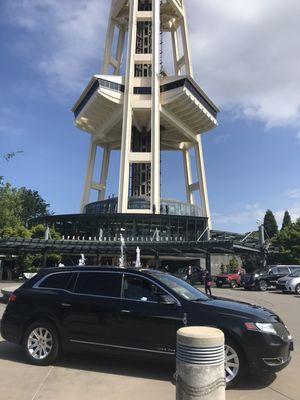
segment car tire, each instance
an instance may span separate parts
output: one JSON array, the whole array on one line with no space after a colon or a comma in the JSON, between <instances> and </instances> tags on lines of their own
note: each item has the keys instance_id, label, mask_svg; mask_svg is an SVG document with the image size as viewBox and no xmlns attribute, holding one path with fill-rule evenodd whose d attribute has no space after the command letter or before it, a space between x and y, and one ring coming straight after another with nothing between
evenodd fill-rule
<instances>
[{"instance_id":1,"label":"car tire","mask_svg":"<svg viewBox=\"0 0 300 400\"><path fill-rule=\"evenodd\" d=\"M295 293L298 295L300 295L300 284L297 284L295 288Z\"/></svg>"},{"instance_id":2,"label":"car tire","mask_svg":"<svg viewBox=\"0 0 300 400\"><path fill-rule=\"evenodd\" d=\"M245 358L239 346L230 338L225 338L225 368L226 390L235 387L242 379L244 375L245 369ZM233 365L236 364L236 367Z\"/></svg>"},{"instance_id":3,"label":"car tire","mask_svg":"<svg viewBox=\"0 0 300 400\"><path fill-rule=\"evenodd\" d=\"M233 281L230 281L230 288L233 289L238 287L238 285L236 281L235 280L231 280Z\"/></svg>"},{"instance_id":4,"label":"car tire","mask_svg":"<svg viewBox=\"0 0 300 400\"><path fill-rule=\"evenodd\" d=\"M222 284L217 284L219 283L216 284L217 288L222 288Z\"/></svg>"},{"instance_id":5,"label":"car tire","mask_svg":"<svg viewBox=\"0 0 300 400\"><path fill-rule=\"evenodd\" d=\"M28 326L25 332L22 345L25 353L26 358L31 364L41 366L45 366L53 364L59 357L61 352L61 348L58 334L56 328L50 323L46 321L37 321Z\"/></svg>"},{"instance_id":6,"label":"car tire","mask_svg":"<svg viewBox=\"0 0 300 400\"><path fill-rule=\"evenodd\" d=\"M265 280L261 280L258 282L258 286L259 290L264 292L265 291L268 289L268 285L266 281Z\"/></svg>"}]
</instances>

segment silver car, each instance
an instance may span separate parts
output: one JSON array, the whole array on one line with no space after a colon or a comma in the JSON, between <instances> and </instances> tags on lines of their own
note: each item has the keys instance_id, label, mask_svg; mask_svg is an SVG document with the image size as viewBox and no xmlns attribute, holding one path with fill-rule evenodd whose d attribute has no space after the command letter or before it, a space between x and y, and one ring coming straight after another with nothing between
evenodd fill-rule
<instances>
[{"instance_id":1,"label":"silver car","mask_svg":"<svg viewBox=\"0 0 300 400\"><path fill-rule=\"evenodd\" d=\"M299 295L300 295L300 269L297 269L297 270L290 274L282 278L278 279L277 284L278 289L282 289L282 292L289 293L295 293Z\"/></svg>"}]
</instances>

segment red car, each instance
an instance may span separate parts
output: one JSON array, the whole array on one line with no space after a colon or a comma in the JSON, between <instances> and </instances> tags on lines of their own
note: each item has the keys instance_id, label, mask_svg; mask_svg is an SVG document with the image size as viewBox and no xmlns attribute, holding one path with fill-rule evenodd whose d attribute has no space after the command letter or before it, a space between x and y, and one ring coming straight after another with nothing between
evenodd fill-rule
<instances>
[{"instance_id":1,"label":"red car","mask_svg":"<svg viewBox=\"0 0 300 400\"><path fill-rule=\"evenodd\" d=\"M217 275L215 281L216 281L216 285L219 289L220 288L226 285L230 287L231 288L235 288L241 286L241 276L242 276L244 272L240 269L234 273L224 274Z\"/></svg>"}]
</instances>

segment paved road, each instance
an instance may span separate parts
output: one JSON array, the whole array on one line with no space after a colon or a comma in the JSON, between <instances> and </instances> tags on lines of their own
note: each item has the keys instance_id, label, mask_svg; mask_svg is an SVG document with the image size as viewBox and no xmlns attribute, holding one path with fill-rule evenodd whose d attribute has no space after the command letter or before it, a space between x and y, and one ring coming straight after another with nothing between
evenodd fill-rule
<instances>
[{"instance_id":1,"label":"paved road","mask_svg":"<svg viewBox=\"0 0 300 400\"><path fill-rule=\"evenodd\" d=\"M81 354L83 353L65 355L58 365L51 367L36 367L26 364L21 351L19 347L5 342L0 337L0 369L1 385L0 399L5 398L11 400L60 400L68 398L75 400L93 400L97 399L116 400L175 400L175 388L171 378L174 372L174 364L168 360L139 357L134 357L129 354L124 354L119 356L100 353ZM260 293L226 289L214 289L214 293L218 295L250 302L265 306L280 314L288 326L295 339L295 350L291 364L277 375L272 375L260 377L248 377L242 385L236 389L227 392L227 400L252 400L254 395L258 400L300 400L300 297L280 294L275 292ZM0 303L0 318L4 309L4 305ZM0 289L4 286L0 282Z\"/></svg>"}]
</instances>

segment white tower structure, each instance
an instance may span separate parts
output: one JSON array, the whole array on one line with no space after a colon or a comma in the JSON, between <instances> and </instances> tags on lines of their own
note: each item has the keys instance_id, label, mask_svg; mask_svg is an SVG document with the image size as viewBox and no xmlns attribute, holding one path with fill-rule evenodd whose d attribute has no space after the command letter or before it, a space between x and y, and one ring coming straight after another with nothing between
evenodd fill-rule
<instances>
[{"instance_id":1,"label":"white tower structure","mask_svg":"<svg viewBox=\"0 0 300 400\"><path fill-rule=\"evenodd\" d=\"M105 200L110 157L111 151L121 151L120 163L117 213L161 214L161 151L182 151L187 203L194 206L196 200L195 192L199 191L203 218L207 216L209 228L211 223L201 139L201 134L216 127L218 109L194 80L188 34L184 0L112 0L109 17L102 71L93 77L73 108L76 127L91 134L87 170L81 207L83 211L90 200L90 190L97 190L99 202ZM162 37L171 36L167 42L172 43L173 70L168 75L162 67ZM96 153L99 148L103 148L103 155L99 181L94 180ZM191 160L191 151L195 152L195 169L198 175L193 178ZM174 173L180 167L174 164ZM138 202L143 199L143 206Z\"/></svg>"}]
</instances>

